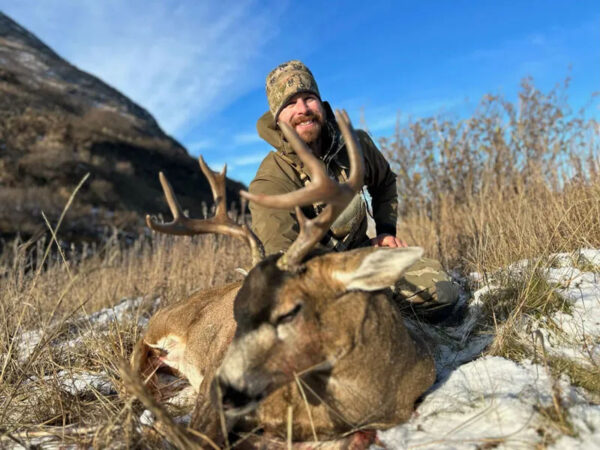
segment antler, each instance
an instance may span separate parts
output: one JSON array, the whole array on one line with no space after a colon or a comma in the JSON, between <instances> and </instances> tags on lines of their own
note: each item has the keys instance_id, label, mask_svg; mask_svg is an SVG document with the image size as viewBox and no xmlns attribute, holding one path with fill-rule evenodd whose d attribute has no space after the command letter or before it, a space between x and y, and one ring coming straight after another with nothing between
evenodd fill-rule
<instances>
[{"instance_id":1,"label":"antler","mask_svg":"<svg viewBox=\"0 0 600 450\"><path fill-rule=\"evenodd\" d=\"M229 235L240 239L251 246L253 266L264 258L264 250L261 243L245 223L241 226L230 219L227 213L225 182L226 178L226 165L220 173L211 170L200 155L199 162L202 171L208 180L211 188L216 207L215 216L207 219L193 219L185 216L171 186L163 172L159 172L159 177L165 196L173 217L173 221L166 223L160 223L154 220L150 215L146 215L146 223L152 230L168 234L185 235L208 234L212 233Z\"/></svg>"},{"instance_id":2,"label":"antler","mask_svg":"<svg viewBox=\"0 0 600 450\"><path fill-rule=\"evenodd\" d=\"M245 191L240 192L242 197L266 207L280 209L295 209L300 228L299 235L287 251L279 259L277 264L281 269L294 271L300 267L303 259L312 248L321 240L337 217L346 207L363 184L364 180L364 165L362 153L347 113L343 110L336 112L336 117L348 149L350 164L350 173L348 181L340 184L329 177L321 161L315 157L306 145L289 125L281 122L279 125L288 141L307 168L312 181L310 185L293 192L274 196L251 194ZM314 219L308 220L301 211L300 206L310 205L316 202L322 202L327 204L326 208Z\"/></svg>"}]
</instances>

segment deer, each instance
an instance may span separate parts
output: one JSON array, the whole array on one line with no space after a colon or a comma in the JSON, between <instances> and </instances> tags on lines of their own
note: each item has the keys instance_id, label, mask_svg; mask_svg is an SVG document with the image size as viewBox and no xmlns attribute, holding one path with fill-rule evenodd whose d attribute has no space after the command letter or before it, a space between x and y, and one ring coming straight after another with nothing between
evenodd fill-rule
<instances>
[{"instance_id":1,"label":"deer","mask_svg":"<svg viewBox=\"0 0 600 450\"><path fill-rule=\"evenodd\" d=\"M274 196L254 195L242 190L241 197L267 207L294 210L299 224L299 236L285 252L265 257L261 243L246 224L236 224L226 215L224 191L226 166L220 174L214 172L199 158L201 169L208 179L216 202L215 216L210 219L189 219L183 213L166 178L161 172L160 180L174 220L166 225L147 217L147 226L156 231L182 235L208 233L221 233L236 237L251 247L253 266L242 281L203 291L159 311L150 320L146 332L136 345L130 361L134 369L144 376L149 389L159 390L153 377L157 367L167 366L187 380L198 395L191 426L216 434L222 425L230 432L237 426L264 430L265 436L296 441L340 439L357 431L388 428L408 420L414 411L415 401L433 385L436 375L434 360L426 343L406 326L401 312L389 289L424 253L420 247L392 248L370 247L335 253L314 249L363 184L364 166L361 150L346 111L336 111L336 117L348 149L351 170L347 181L340 183L329 178L324 167L290 126L280 124L283 133L310 173L312 183L294 192ZM318 202L327 205L315 218L307 219L300 208ZM227 440L226 432L221 432L221 438Z\"/></svg>"}]
</instances>

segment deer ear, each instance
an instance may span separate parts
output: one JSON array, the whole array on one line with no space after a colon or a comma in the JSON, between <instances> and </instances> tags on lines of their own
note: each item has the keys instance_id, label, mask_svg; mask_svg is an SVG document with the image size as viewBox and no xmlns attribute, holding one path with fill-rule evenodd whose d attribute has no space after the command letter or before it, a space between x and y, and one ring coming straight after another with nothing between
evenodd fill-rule
<instances>
[{"instance_id":1,"label":"deer ear","mask_svg":"<svg viewBox=\"0 0 600 450\"><path fill-rule=\"evenodd\" d=\"M407 269L420 259L423 253L423 249L419 247L407 247L405 248L374 248L362 249L351 252L350 259L341 267L336 267L332 272L332 277L345 286L346 290L355 290L374 291L387 288L395 284L401 277Z\"/></svg>"}]
</instances>

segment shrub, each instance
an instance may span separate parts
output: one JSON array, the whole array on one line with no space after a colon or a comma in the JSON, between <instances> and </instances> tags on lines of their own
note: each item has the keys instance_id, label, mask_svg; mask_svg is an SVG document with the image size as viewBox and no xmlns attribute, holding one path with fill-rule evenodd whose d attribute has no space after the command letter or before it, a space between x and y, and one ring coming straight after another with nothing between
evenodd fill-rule
<instances>
[{"instance_id":1,"label":"shrub","mask_svg":"<svg viewBox=\"0 0 600 450\"><path fill-rule=\"evenodd\" d=\"M463 119L429 117L413 121L403 126L398 125L394 136L381 140L381 146L396 173L400 200L399 234L426 248L431 256L438 258L447 266L483 271L499 268L513 261L556 251L572 250L582 245L600 246L600 185L598 151L598 124L592 119L585 119L585 109L574 114L567 102L568 79L546 94L537 89L530 78L522 81L517 103L513 104L500 95L485 95L471 117Z\"/></svg>"}]
</instances>

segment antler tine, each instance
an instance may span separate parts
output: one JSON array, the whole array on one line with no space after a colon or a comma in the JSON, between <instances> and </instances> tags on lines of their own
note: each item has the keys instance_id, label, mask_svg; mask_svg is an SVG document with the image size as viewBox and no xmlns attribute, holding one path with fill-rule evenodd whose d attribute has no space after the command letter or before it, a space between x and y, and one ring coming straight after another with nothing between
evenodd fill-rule
<instances>
[{"instance_id":1,"label":"antler tine","mask_svg":"<svg viewBox=\"0 0 600 450\"><path fill-rule=\"evenodd\" d=\"M361 189L364 182L364 165L362 151L348 115L345 110L336 110L335 115L348 149L350 168L350 174L347 183L355 193L356 192Z\"/></svg>"},{"instance_id":2,"label":"antler tine","mask_svg":"<svg viewBox=\"0 0 600 450\"><path fill-rule=\"evenodd\" d=\"M185 228L180 226L182 219L185 217L177 199L171 186L163 172L159 171L159 180L163 189L163 191L169 207L173 216L173 221L166 224L157 222L154 218L149 215L146 215L146 223L148 227L155 231L170 234L185 235Z\"/></svg>"},{"instance_id":3,"label":"antler tine","mask_svg":"<svg viewBox=\"0 0 600 450\"><path fill-rule=\"evenodd\" d=\"M340 185L328 176L322 162L313 155L311 151L292 128L287 123L280 123L279 125L288 141L306 167L311 177L311 185L289 193L271 196L264 194L252 194L245 191L239 191L244 198L266 207L278 209L291 209L297 206L306 206L316 202L331 203L343 203L348 192ZM363 156L358 148L358 160Z\"/></svg>"},{"instance_id":4,"label":"antler tine","mask_svg":"<svg viewBox=\"0 0 600 450\"><path fill-rule=\"evenodd\" d=\"M300 207L296 207L295 211L299 226L299 233L296 239L288 249L284 253L277 262L278 267L283 270L294 271L299 269L304 258L310 251L321 239L327 232L331 224L339 213L335 214L333 206L329 205L315 218L309 221L302 212Z\"/></svg>"},{"instance_id":5,"label":"antler tine","mask_svg":"<svg viewBox=\"0 0 600 450\"><path fill-rule=\"evenodd\" d=\"M253 263L254 265L264 258L264 250L259 240L245 224L241 226L235 223L227 213L225 180L226 182L226 166L219 172L212 171L200 155L199 160L201 170L209 181L216 206L215 216L207 219L195 219L186 217L183 213L172 188L165 175L160 171L159 178L168 204L173 216L173 221L166 223L160 223L154 220L150 215L146 215L146 223L152 230L168 234L181 235L212 234L210 233L229 235L242 240L251 247Z\"/></svg>"},{"instance_id":6,"label":"antler tine","mask_svg":"<svg viewBox=\"0 0 600 450\"><path fill-rule=\"evenodd\" d=\"M299 207L295 209L300 228L298 237L296 239L277 263L281 269L294 271L299 269L305 256L322 238L327 232L334 221L346 207L358 190L362 187L364 180L364 163L361 149L346 111L336 111L336 117L346 143L351 167L349 180L342 184L334 183L336 198L329 202L322 212L311 221L306 218Z\"/></svg>"},{"instance_id":7,"label":"antler tine","mask_svg":"<svg viewBox=\"0 0 600 450\"><path fill-rule=\"evenodd\" d=\"M226 193L226 179L227 165L225 164L221 172L217 172L210 169L200 154L199 159L199 164L203 173L209 182L216 208L215 213L215 217L223 218L227 216Z\"/></svg>"},{"instance_id":8,"label":"antler tine","mask_svg":"<svg viewBox=\"0 0 600 450\"><path fill-rule=\"evenodd\" d=\"M248 204L248 200L246 198L242 197L241 198L241 207L240 205L241 210L241 214L240 221L242 224L246 224L246 212Z\"/></svg>"}]
</instances>

